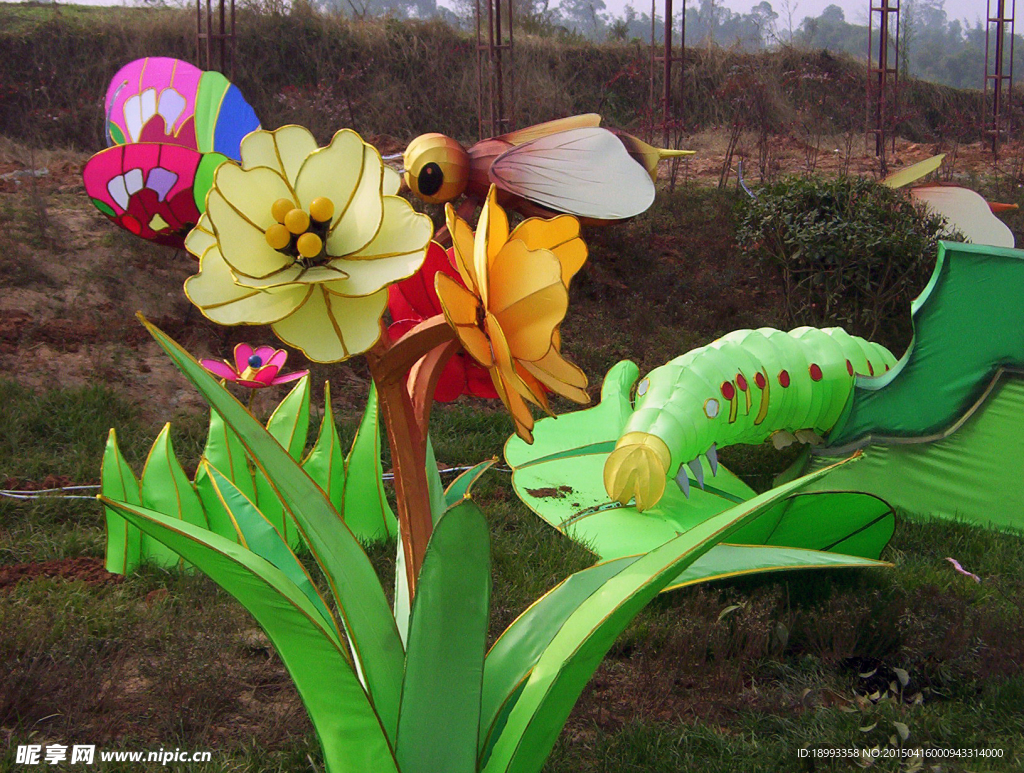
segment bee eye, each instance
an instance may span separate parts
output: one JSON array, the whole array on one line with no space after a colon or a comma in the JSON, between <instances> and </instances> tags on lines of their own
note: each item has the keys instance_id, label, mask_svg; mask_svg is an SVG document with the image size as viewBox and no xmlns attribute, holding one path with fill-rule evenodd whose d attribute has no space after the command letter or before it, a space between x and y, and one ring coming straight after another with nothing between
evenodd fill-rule
<instances>
[{"instance_id":1,"label":"bee eye","mask_svg":"<svg viewBox=\"0 0 1024 773\"><path fill-rule=\"evenodd\" d=\"M417 179L419 190L422 195L429 196L433 195L439 191L444 181L444 175L439 165L435 161L425 165L421 171Z\"/></svg>"}]
</instances>

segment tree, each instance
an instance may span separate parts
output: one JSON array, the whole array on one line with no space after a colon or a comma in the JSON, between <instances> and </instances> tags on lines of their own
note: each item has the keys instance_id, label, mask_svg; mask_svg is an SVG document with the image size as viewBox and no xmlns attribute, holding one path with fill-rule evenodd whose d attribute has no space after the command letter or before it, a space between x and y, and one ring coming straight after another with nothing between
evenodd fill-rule
<instances>
[{"instance_id":1,"label":"tree","mask_svg":"<svg viewBox=\"0 0 1024 773\"><path fill-rule=\"evenodd\" d=\"M558 13L562 20L565 27L580 34L592 39L603 37L602 33L607 25L608 19L604 0L561 0L558 9Z\"/></svg>"}]
</instances>

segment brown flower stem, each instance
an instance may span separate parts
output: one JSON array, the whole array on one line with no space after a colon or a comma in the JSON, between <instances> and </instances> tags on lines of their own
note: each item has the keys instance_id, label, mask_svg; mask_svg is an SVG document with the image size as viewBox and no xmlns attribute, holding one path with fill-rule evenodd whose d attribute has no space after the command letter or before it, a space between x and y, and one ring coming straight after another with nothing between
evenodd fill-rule
<instances>
[{"instance_id":1,"label":"brown flower stem","mask_svg":"<svg viewBox=\"0 0 1024 773\"><path fill-rule=\"evenodd\" d=\"M447 360L459 348L454 333L441 314L415 327L393 346L388 345L385 334L366 356L377 389L392 456L399 525L402 539L410 601L415 595L416 583L433 526L426 462L426 448L430 411L437 382Z\"/></svg>"}]
</instances>

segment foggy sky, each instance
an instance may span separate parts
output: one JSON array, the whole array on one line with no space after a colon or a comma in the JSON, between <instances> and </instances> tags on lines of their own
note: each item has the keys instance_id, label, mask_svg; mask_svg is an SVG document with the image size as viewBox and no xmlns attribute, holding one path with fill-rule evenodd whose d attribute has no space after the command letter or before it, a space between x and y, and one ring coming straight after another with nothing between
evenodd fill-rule
<instances>
[{"instance_id":1,"label":"foggy sky","mask_svg":"<svg viewBox=\"0 0 1024 773\"><path fill-rule=\"evenodd\" d=\"M789 0L795 28L805 16L818 16L830 3L842 7L849 23L866 23L870 0ZM987 0L945 0L944 7L950 19L967 19L972 27L978 19L984 21ZM605 0L608 11L620 16L626 4L631 4L639 11L650 13L650 0ZM724 0L723 5L737 12L746 13L761 0ZM785 3L781 0L769 0L773 8L780 15L780 22L785 20ZM674 11L681 8L683 0L673 0ZM697 6L700 0L686 0L688 7ZM658 8L663 9L665 0L655 0ZM1011 1L1007 0L1007 13ZM992 7L995 8L995 0L992 0ZM880 4L875 0L875 5Z\"/></svg>"}]
</instances>

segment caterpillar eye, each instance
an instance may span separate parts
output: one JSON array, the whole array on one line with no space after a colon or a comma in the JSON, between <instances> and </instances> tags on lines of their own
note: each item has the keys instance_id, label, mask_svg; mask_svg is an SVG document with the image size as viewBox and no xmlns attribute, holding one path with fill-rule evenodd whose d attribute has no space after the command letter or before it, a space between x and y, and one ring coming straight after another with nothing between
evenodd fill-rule
<instances>
[{"instance_id":1,"label":"caterpillar eye","mask_svg":"<svg viewBox=\"0 0 1024 773\"><path fill-rule=\"evenodd\" d=\"M444 182L444 174L440 166L436 162L432 162L425 165L418 176L417 182L420 193L426 196L431 196L437 193L440 189Z\"/></svg>"},{"instance_id":2,"label":"caterpillar eye","mask_svg":"<svg viewBox=\"0 0 1024 773\"><path fill-rule=\"evenodd\" d=\"M635 407L637 399L643 397L649 389L649 378L645 378L635 383L631 391L630 399L632 407Z\"/></svg>"}]
</instances>

